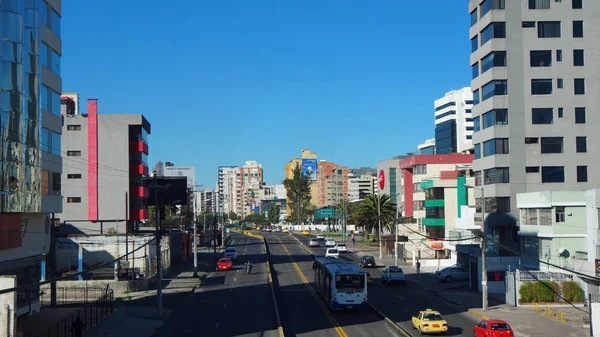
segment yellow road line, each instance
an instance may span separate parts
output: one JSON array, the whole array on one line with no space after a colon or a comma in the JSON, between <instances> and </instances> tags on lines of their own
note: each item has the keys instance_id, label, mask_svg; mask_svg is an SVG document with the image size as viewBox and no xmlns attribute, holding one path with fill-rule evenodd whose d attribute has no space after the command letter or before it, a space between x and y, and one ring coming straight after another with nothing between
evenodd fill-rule
<instances>
[{"instance_id":1,"label":"yellow road line","mask_svg":"<svg viewBox=\"0 0 600 337\"><path fill-rule=\"evenodd\" d=\"M282 246L284 250L290 257L293 265L301 279L315 299L319 305L325 313L330 322L334 327L335 330L340 337L349 337L344 330L340 325L335 319L329 310L321 301L321 300L312 287L310 283L298 265L294 260L291 254L285 245L277 236L273 236L278 240Z\"/></svg>"}]
</instances>

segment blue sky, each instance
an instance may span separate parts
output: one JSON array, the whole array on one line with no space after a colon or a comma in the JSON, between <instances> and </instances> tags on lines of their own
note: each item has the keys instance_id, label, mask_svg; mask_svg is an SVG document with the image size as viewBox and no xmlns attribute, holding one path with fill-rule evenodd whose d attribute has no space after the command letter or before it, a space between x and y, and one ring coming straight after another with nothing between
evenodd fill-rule
<instances>
[{"instance_id":1,"label":"blue sky","mask_svg":"<svg viewBox=\"0 0 600 337\"><path fill-rule=\"evenodd\" d=\"M153 126L150 141L150 168L159 160L196 166L198 183L214 188L218 165L243 165L245 160L256 160L263 164L267 183L278 183L285 177L284 166L291 157L298 157L302 148L309 148L318 153L319 158L350 166L375 166L377 161L417 149L417 145L434 135L433 101L448 91L470 85L468 18L466 2L440 0L430 1L256 0L252 1L202 0L181 0L173 2L150 0L108 0L103 2L63 0L62 36L63 40L62 76L64 92L80 92L82 105L90 97L99 98L99 113L143 113Z\"/></svg>"}]
</instances>

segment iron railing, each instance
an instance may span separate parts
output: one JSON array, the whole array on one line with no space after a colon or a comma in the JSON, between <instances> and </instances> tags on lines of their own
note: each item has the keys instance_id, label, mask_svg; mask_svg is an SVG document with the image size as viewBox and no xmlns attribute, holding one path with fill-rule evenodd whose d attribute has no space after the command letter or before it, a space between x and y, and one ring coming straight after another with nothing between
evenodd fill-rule
<instances>
[{"instance_id":1,"label":"iron railing","mask_svg":"<svg viewBox=\"0 0 600 337\"><path fill-rule=\"evenodd\" d=\"M56 292L57 292L56 299L57 305L78 304L84 303L85 304L95 301L103 296L106 291L106 288L82 287L57 287ZM40 303L42 307L47 306L51 304L51 291L49 287L40 289Z\"/></svg>"}]
</instances>

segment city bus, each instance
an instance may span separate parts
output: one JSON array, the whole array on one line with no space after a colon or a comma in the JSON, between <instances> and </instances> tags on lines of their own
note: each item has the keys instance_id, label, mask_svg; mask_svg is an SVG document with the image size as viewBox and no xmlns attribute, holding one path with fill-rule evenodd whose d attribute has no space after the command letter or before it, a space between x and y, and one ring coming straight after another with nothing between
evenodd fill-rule
<instances>
[{"instance_id":1,"label":"city bus","mask_svg":"<svg viewBox=\"0 0 600 337\"><path fill-rule=\"evenodd\" d=\"M313 265L315 285L317 292L326 303L330 310L356 309L361 307L367 302L367 281L366 272L354 265L343 260L323 257L316 257Z\"/></svg>"}]
</instances>

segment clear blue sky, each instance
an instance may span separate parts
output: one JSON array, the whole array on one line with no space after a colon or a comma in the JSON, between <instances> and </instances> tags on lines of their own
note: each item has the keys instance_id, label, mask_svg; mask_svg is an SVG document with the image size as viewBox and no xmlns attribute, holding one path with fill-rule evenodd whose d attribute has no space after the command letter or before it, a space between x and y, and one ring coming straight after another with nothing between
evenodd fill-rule
<instances>
[{"instance_id":1,"label":"clear blue sky","mask_svg":"<svg viewBox=\"0 0 600 337\"><path fill-rule=\"evenodd\" d=\"M63 0L62 36L63 40L62 74L64 92L78 91L83 105L88 97L99 98L99 113L144 113L151 125L149 169L159 160L196 166L198 182L214 188L218 165L243 165L245 160L256 160L264 165L266 183L278 183L285 177L284 166L290 158L299 156L302 148L309 148L318 153L319 158L350 166L375 166L378 161L416 149L417 145L434 135L433 101L448 91L470 85L468 15L466 2L441 0L432 1L264 0L246 1L208 0L180 0L172 2L151 0L110 0L101 2L74 0Z\"/></svg>"}]
</instances>

